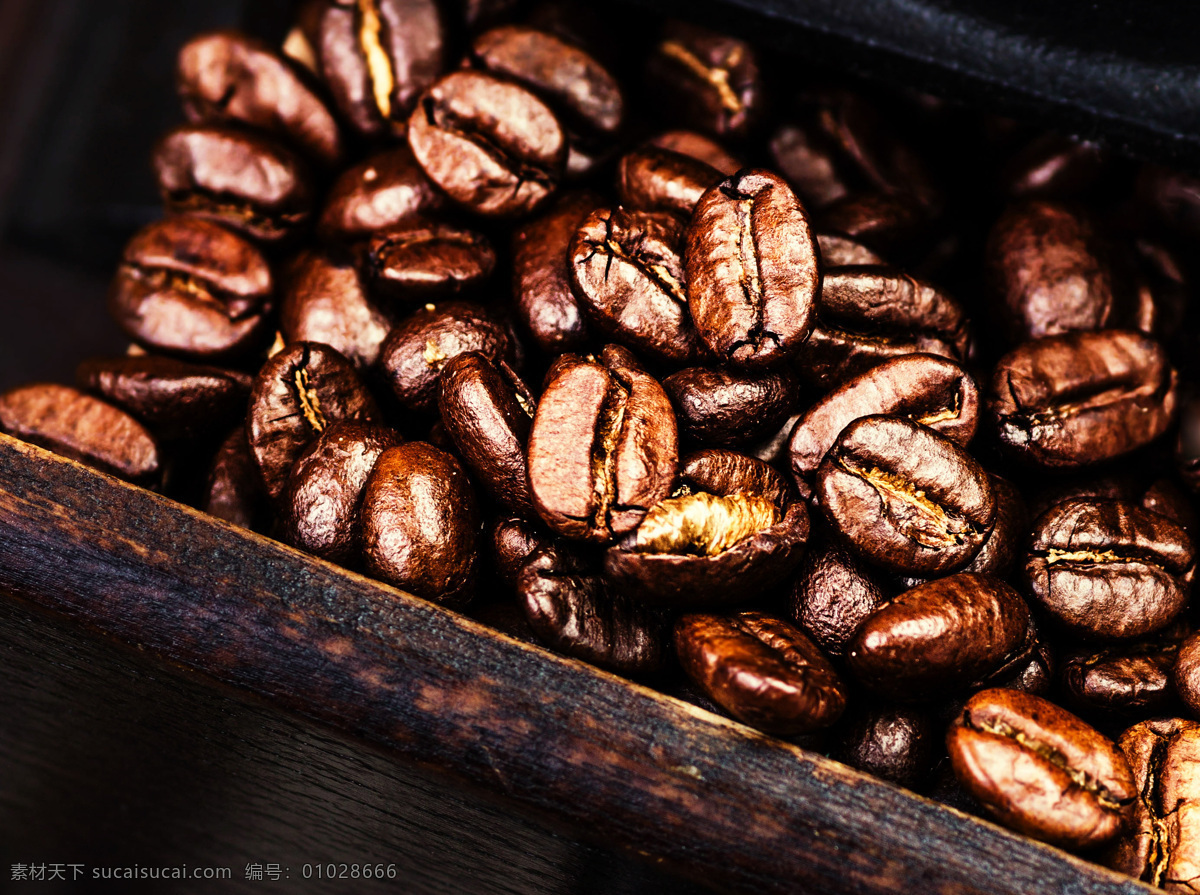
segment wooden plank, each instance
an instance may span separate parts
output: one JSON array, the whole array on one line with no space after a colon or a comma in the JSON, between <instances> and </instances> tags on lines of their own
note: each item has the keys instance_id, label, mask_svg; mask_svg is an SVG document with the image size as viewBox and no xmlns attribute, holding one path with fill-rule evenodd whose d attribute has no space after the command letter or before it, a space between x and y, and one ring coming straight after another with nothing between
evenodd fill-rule
<instances>
[{"instance_id":1,"label":"wooden plank","mask_svg":"<svg viewBox=\"0 0 1200 895\"><path fill-rule=\"evenodd\" d=\"M604 840L651 856L690 875L740 891L792 893L806 886L841 893L944 892L1026 895L1029 891L1127 893L1154 891L1141 884L923 799L649 689L496 634L468 619L26 445L0 436L0 588L162 658L372 742L403 759L500 791L526 808L592 830Z\"/></svg>"}]
</instances>

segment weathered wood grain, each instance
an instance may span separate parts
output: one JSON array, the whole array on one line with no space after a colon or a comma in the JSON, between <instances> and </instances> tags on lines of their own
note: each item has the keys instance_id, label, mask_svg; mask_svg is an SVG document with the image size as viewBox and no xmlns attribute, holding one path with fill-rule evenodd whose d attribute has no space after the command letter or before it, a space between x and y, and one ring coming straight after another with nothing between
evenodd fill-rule
<instances>
[{"instance_id":1,"label":"weathered wood grain","mask_svg":"<svg viewBox=\"0 0 1200 895\"><path fill-rule=\"evenodd\" d=\"M465 618L13 440L0 436L0 588L173 663L253 693L387 749L399 758L501 791L525 808L593 830L602 839L662 860L688 874L735 890L783 893L812 888L843 893L1129 893L1154 891L1125 878L910 794L651 690L499 635Z\"/></svg>"}]
</instances>

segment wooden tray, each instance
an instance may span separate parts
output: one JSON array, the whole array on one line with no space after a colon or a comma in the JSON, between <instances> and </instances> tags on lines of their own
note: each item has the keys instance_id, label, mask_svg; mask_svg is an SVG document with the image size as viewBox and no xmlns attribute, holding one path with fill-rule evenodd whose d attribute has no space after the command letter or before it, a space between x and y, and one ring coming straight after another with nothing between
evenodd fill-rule
<instances>
[{"instance_id":1,"label":"wooden tray","mask_svg":"<svg viewBox=\"0 0 1200 895\"><path fill-rule=\"evenodd\" d=\"M0 434L0 589L214 683L228 686L372 744L403 764L435 769L460 781L497 792L521 810L587 830L601 843L626 848L684 875L733 891L863 893L1137 893L1157 890L869 777L726 719L581 663L505 637L470 619Z\"/></svg>"}]
</instances>

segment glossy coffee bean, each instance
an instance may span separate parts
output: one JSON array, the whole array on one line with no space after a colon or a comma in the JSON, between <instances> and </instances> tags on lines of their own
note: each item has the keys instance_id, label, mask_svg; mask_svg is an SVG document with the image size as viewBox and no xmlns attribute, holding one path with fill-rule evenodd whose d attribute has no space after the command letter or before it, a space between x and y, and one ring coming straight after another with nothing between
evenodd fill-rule
<instances>
[{"instance_id":1,"label":"glossy coffee bean","mask_svg":"<svg viewBox=\"0 0 1200 895\"><path fill-rule=\"evenodd\" d=\"M811 406L799 419L789 441L791 470L803 494L809 494L809 484L828 450L850 423L865 416L886 415L906 418L930 428L961 445L967 445L974 436L979 418L979 392L972 377L956 362L932 355L915 354L890 359L850 379Z\"/></svg>"},{"instance_id":2,"label":"glossy coffee bean","mask_svg":"<svg viewBox=\"0 0 1200 895\"><path fill-rule=\"evenodd\" d=\"M528 445L528 469L535 505L545 523L566 537L603 543L634 529L653 505L670 495L678 464L678 437L676 423L667 395L658 382L641 370L627 350L609 345L595 362L567 354L551 371L538 407Z\"/></svg>"},{"instance_id":3,"label":"glossy coffee bean","mask_svg":"<svg viewBox=\"0 0 1200 895\"><path fill-rule=\"evenodd\" d=\"M270 268L261 253L248 241L209 221L185 217L156 222L139 231L128 243L108 294L108 310L125 333L146 348L201 361L219 359L244 354L260 345L266 337L273 285Z\"/></svg>"},{"instance_id":4,"label":"glossy coffee bean","mask_svg":"<svg viewBox=\"0 0 1200 895\"><path fill-rule=\"evenodd\" d=\"M349 360L328 346L312 342L290 344L269 359L257 375L251 395L247 426L247 439L268 493L273 500L282 493L293 465L300 455L330 424L343 420L371 423L377 419L379 411Z\"/></svg>"},{"instance_id":5,"label":"glossy coffee bean","mask_svg":"<svg viewBox=\"0 0 1200 895\"><path fill-rule=\"evenodd\" d=\"M749 373L716 367L691 367L672 374L663 380L663 385L673 402L682 438L707 445L724 447L748 444L770 435L780 427L794 409L799 399L799 384L796 375L789 368L773 371Z\"/></svg>"},{"instance_id":6,"label":"glossy coffee bean","mask_svg":"<svg viewBox=\"0 0 1200 895\"><path fill-rule=\"evenodd\" d=\"M1138 796L1123 830L1106 854L1104 863L1116 870L1171 892L1194 892L1200 873L1200 779L1200 722L1175 718L1162 718L1143 722L1131 727L1120 736L1118 743L1131 768L1134 788Z\"/></svg>"},{"instance_id":7,"label":"glossy coffee bean","mask_svg":"<svg viewBox=\"0 0 1200 895\"><path fill-rule=\"evenodd\" d=\"M352 241L438 211L448 203L421 169L408 146L402 145L381 152L342 172L331 187L317 225L318 235L327 240Z\"/></svg>"},{"instance_id":8,"label":"glossy coffee bean","mask_svg":"<svg viewBox=\"0 0 1200 895\"><path fill-rule=\"evenodd\" d=\"M616 188L621 205L634 210L669 212L688 218L704 192L725 178L722 173L705 162L687 155L658 147L648 145L623 155L617 165Z\"/></svg>"},{"instance_id":9,"label":"glossy coffee bean","mask_svg":"<svg viewBox=\"0 0 1200 895\"><path fill-rule=\"evenodd\" d=\"M814 218L822 231L839 233L864 245L888 259L913 257L928 243L931 224L928 210L908 196L881 192L853 193L825 208Z\"/></svg>"},{"instance_id":10,"label":"glossy coffee bean","mask_svg":"<svg viewBox=\"0 0 1200 895\"><path fill-rule=\"evenodd\" d=\"M539 548L553 546L553 537L542 525L523 517L502 515L495 518L488 525L485 537L491 560L491 567L507 592L515 592L518 576L525 564Z\"/></svg>"},{"instance_id":11,"label":"glossy coffee bean","mask_svg":"<svg viewBox=\"0 0 1200 895\"><path fill-rule=\"evenodd\" d=\"M129 414L114 405L70 387L47 383L39 383L19 387L0 393L0 431L123 479L147 486L153 486L161 475L163 463L157 443L148 430Z\"/></svg>"},{"instance_id":12,"label":"glossy coffee bean","mask_svg":"<svg viewBox=\"0 0 1200 895\"><path fill-rule=\"evenodd\" d=\"M316 48L321 73L343 117L363 136L380 137L403 133L403 122L420 94L442 72L444 65L444 33L438 6L433 0L333 0L324 4L316 24Z\"/></svg>"},{"instance_id":13,"label":"glossy coffee bean","mask_svg":"<svg viewBox=\"0 0 1200 895\"><path fill-rule=\"evenodd\" d=\"M657 614L608 585L593 566L569 548L548 547L535 551L518 575L517 589L529 624L542 641L560 652L623 674L644 674L659 670L664 664L667 627Z\"/></svg>"},{"instance_id":14,"label":"glossy coffee bean","mask_svg":"<svg viewBox=\"0 0 1200 895\"><path fill-rule=\"evenodd\" d=\"M270 49L266 44L237 31L220 31L197 35L180 49L176 64L176 85L185 114L190 122L198 124L237 122L270 133L284 142L300 149L310 158L326 166L336 165L342 157L343 147L338 125L324 101L292 62Z\"/></svg>"},{"instance_id":15,"label":"glossy coffee bean","mask_svg":"<svg viewBox=\"0 0 1200 895\"><path fill-rule=\"evenodd\" d=\"M387 449L378 459L362 494L361 521L364 556L369 573L425 599L452 606L462 606L473 596L478 575L479 512L466 474L454 456L422 442L411 442Z\"/></svg>"},{"instance_id":16,"label":"glossy coffee bean","mask_svg":"<svg viewBox=\"0 0 1200 895\"><path fill-rule=\"evenodd\" d=\"M1168 625L1185 607L1195 573L1195 549L1186 532L1166 517L1122 501L1084 498L1064 500L1041 515L1035 522L1022 573L1025 585L1042 609L1076 636L1101 640L1124 640L1137 638Z\"/></svg>"},{"instance_id":17,"label":"glossy coffee bean","mask_svg":"<svg viewBox=\"0 0 1200 895\"><path fill-rule=\"evenodd\" d=\"M818 233L817 238L818 245L826 273L826 280L823 280L822 295L827 287L826 281L836 268L852 266L886 266L885 260L866 246L840 234L828 233Z\"/></svg>"},{"instance_id":18,"label":"glossy coffee bean","mask_svg":"<svg viewBox=\"0 0 1200 895\"><path fill-rule=\"evenodd\" d=\"M840 658L863 622L890 599L892 588L885 575L865 562L838 540L824 531L812 541L793 578L789 606L791 619L831 657Z\"/></svg>"},{"instance_id":19,"label":"glossy coffee bean","mask_svg":"<svg viewBox=\"0 0 1200 895\"><path fill-rule=\"evenodd\" d=\"M939 732L932 717L926 712L909 707L875 705L855 713L850 727L843 735L833 755L837 760L883 780L911 788L918 786L932 771Z\"/></svg>"},{"instance_id":20,"label":"glossy coffee bean","mask_svg":"<svg viewBox=\"0 0 1200 895\"><path fill-rule=\"evenodd\" d=\"M292 263L285 285L281 302L280 329L285 342L311 341L329 345L347 358L360 370L366 370L374 364L393 325L393 316L370 300L357 268L349 257L312 250L302 254Z\"/></svg>"},{"instance_id":21,"label":"glossy coffee bean","mask_svg":"<svg viewBox=\"0 0 1200 895\"><path fill-rule=\"evenodd\" d=\"M793 736L829 727L841 716L846 704L845 688L831 664L801 632L784 621L761 612L744 612L729 616L692 614L683 616L675 626L675 648L684 671L712 699L738 719L761 730L781 736Z\"/></svg>"},{"instance_id":22,"label":"glossy coffee bean","mask_svg":"<svg viewBox=\"0 0 1200 895\"><path fill-rule=\"evenodd\" d=\"M483 234L442 223L414 220L402 226L378 232L367 242L363 254L363 268L378 293L395 300L417 304L456 296L476 289L488 280L496 265L496 254L489 241Z\"/></svg>"},{"instance_id":23,"label":"glossy coffee bean","mask_svg":"<svg viewBox=\"0 0 1200 895\"><path fill-rule=\"evenodd\" d=\"M237 371L193 364L166 357L147 355L141 356L98 359L82 362L76 370L76 381L79 387L92 392L132 414L160 438L173 439L208 435L214 427L224 429L235 420L244 416L252 380L247 374Z\"/></svg>"},{"instance_id":24,"label":"glossy coffee bean","mask_svg":"<svg viewBox=\"0 0 1200 895\"><path fill-rule=\"evenodd\" d=\"M869 560L894 571L925 575L962 568L974 558L991 532L996 514L995 494L987 474L961 446L924 425L905 419L875 416L859 419L844 429L819 466L814 491L824 516L843 538Z\"/></svg>"},{"instance_id":25,"label":"glossy coffee bean","mask_svg":"<svg viewBox=\"0 0 1200 895\"><path fill-rule=\"evenodd\" d=\"M759 169L745 169L708 190L698 203L688 227L685 265L689 304L698 332L721 362L745 369L760 369L781 363L794 355L813 329L815 301L821 287L820 263L815 238L806 213L786 183L774 173Z\"/></svg>"},{"instance_id":26,"label":"glossy coffee bean","mask_svg":"<svg viewBox=\"0 0 1200 895\"><path fill-rule=\"evenodd\" d=\"M1172 682L1172 674L1180 648L1180 638L1168 631L1152 639L1128 644L1078 651L1064 659L1060 673L1065 702L1086 715L1133 718L1164 714L1172 710L1175 700Z\"/></svg>"},{"instance_id":27,"label":"glossy coffee bean","mask_svg":"<svg viewBox=\"0 0 1200 895\"><path fill-rule=\"evenodd\" d=\"M377 462L384 451L399 444L403 439L389 427L353 421L341 421L328 426L298 458L291 470L286 487L280 499L280 539L323 559L349 566L358 564L361 551L361 534L359 512L365 486Z\"/></svg>"},{"instance_id":28,"label":"glossy coffee bean","mask_svg":"<svg viewBox=\"0 0 1200 895\"><path fill-rule=\"evenodd\" d=\"M680 130L670 130L655 135L648 140L648 145L687 156L707 164L725 176L731 175L745 166L740 160L731 154L719 143L703 134L694 131Z\"/></svg>"},{"instance_id":29,"label":"glossy coffee bean","mask_svg":"<svg viewBox=\"0 0 1200 895\"><path fill-rule=\"evenodd\" d=\"M681 460L678 476L679 487L695 493L702 491L717 495L746 494L759 496L769 501L780 511L785 511L796 495L785 476L769 464L735 451L716 448L704 448L690 453Z\"/></svg>"},{"instance_id":30,"label":"glossy coffee bean","mask_svg":"<svg viewBox=\"0 0 1200 895\"><path fill-rule=\"evenodd\" d=\"M1177 401L1177 376L1160 344L1141 334L1129 331L1111 330L1063 334L1025 343L1002 358L994 368L988 403L1002 446L1018 460L1048 468L1073 468L1118 457L1150 443L1165 431L1174 417Z\"/></svg>"},{"instance_id":31,"label":"glossy coffee bean","mask_svg":"<svg viewBox=\"0 0 1200 895\"><path fill-rule=\"evenodd\" d=\"M1025 502L1019 490L1008 480L993 474L990 479L996 500L997 511L992 530L979 551L963 571L997 577L1006 577L1015 564L1027 538L1029 517Z\"/></svg>"},{"instance_id":32,"label":"glossy coffee bean","mask_svg":"<svg viewBox=\"0 0 1200 895\"><path fill-rule=\"evenodd\" d=\"M409 147L425 172L452 200L480 215L513 218L533 211L553 195L563 174L567 150L566 137L552 111L528 90L480 72L463 71L444 76L425 92L409 120Z\"/></svg>"},{"instance_id":33,"label":"glossy coffee bean","mask_svg":"<svg viewBox=\"0 0 1200 895\"><path fill-rule=\"evenodd\" d=\"M568 259L573 292L592 325L611 337L658 360L679 365L702 357L703 347L689 313L682 258L680 252L683 229L680 221L670 214L631 211L620 207L596 209L583 221L570 246Z\"/></svg>"},{"instance_id":34,"label":"glossy coffee bean","mask_svg":"<svg viewBox=\"0 0 1200 895\"><path fill-rule=\"evenodd\" d=\"M879 608L861 624L846 650L847 664L858 680L875 693L902 701L926 699L964 689L991 676L1029 646L1029 610L1019 593L1000 580L964 572L913 587Z\"/></svg>"},{"instance_id":35,"label":"glossy coffee bean","mask_svg":"<svg viewBox=\"0 0 1200 895\"><path fill-rule=\"evenodd\" d=\"M1039 697L1010 690L993 689L980 692L969 700L947 735L947 746L956 778L998 821L1026 835L1068 848L1083 849L1098 846L1117 837L1138 793L1126 759L1116 744L1068 712Z\"/></svg>"},{"instance_id":36,"label":"glossy coffee bean","mask_svg":"<svg viewBox=\"0 0 1200 895\"><path fill-rule=\"evenodd\" d=\"M492 359L514 362L514 345L505 326L482 306L466 302L448 302L438 306L429 305L416 311L394 328L382 347L378 366L401 404L408 409L424 412L436 412L439 374L447 362L462 353L477 351Z\"/></svg>"},{"instance_id":37,"label":"glossy coffee bean","mask_svg":"<svg viewBox=\"0 0 1200 895\"><path fill-rule=\"evenodd\" d=\"M269 527L270 508L258 469L248 446L244 424L240 424L223 440L210 465L199 508L209 514L237 526L261 532Z\"/></svg>"},{"instance_id":38,"label":"glossy coffee bean","mask_svg":"<svg viewBox=\"0 0 1200 895\"><path fill-rule=\"evenodd\" d=\"M288 238L307 225L312 215L313 197L307 167L298 156L270 139L230 128L210 126L182 126L167 133L155 147L152 162L159 189L170 212L209 219L261 242L275 242Z\"/></svg>"},{"instance_id":39,"label":"glossy coffee bean","mask_svg":"<svg viewBox=\"0 0 1200 895\"><path fill-rule=\"evenodd\" d=\"M503 508L528 516L534 515L525 455L525 450L536 407L536 401L528 389L502 361L495 363L480 352L466 352L446 362L440 377L439 409L442 421L459 454L481 487Z\"/></svg>"},{"instance_id":40,"label":"glossy coffee bean","mask_svg":"<svg viewBox=\"0 0 1200 895\"><path fill-rule=\"evenodd\" d=\"M1200 715L1200 633L1194 633L1180 644L1172 674L1175 690L1191 712L1196 715Z\"/></svg>"}]
</instances>

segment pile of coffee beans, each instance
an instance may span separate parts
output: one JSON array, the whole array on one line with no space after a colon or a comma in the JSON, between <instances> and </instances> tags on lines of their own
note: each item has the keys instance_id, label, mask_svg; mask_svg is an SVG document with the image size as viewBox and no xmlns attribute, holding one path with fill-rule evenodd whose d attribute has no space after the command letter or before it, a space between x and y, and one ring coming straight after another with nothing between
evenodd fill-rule
<instances>
[{"instance_id":1,"label":"pile of coffee beans","mask_svg":"<svg viewBox=\"0 0 1200 895\"><path fill-rule=\"evenodd\" d=\"M132 343L128 355L81 363L75 387L38 383L0 394L0 429L529 639L673 694L1170 889L1193 891L1200 855L1200 638L1189 603L1196 567L1194 496L1200 489L1197 323L1190 301L1200 220L1200 180L925 96L840 83L726 35L629 11L496 0L310 0L281 50L234 31L198 36L180 50L176 76L186 122L161 138L151 161L167 214L129 240L109 292L111 314Z\"/></svg>"}]
</instances>

